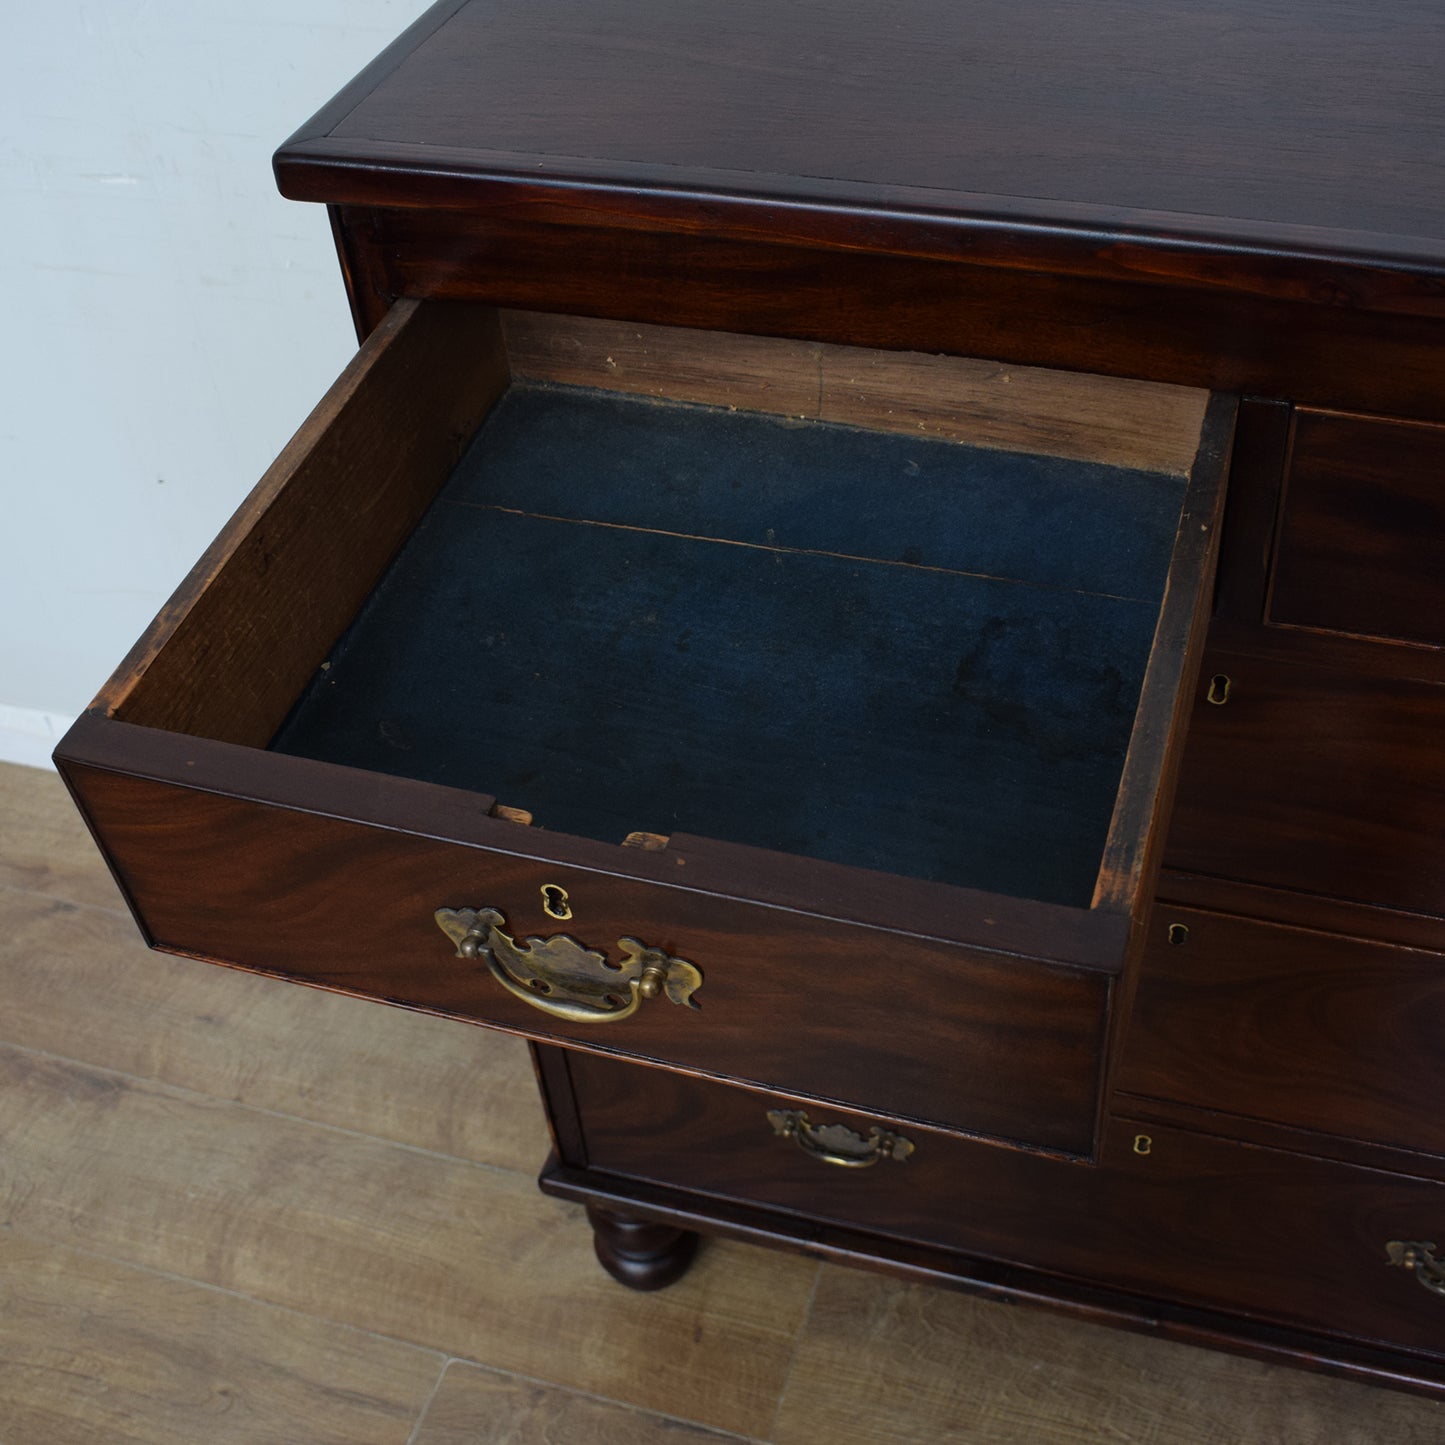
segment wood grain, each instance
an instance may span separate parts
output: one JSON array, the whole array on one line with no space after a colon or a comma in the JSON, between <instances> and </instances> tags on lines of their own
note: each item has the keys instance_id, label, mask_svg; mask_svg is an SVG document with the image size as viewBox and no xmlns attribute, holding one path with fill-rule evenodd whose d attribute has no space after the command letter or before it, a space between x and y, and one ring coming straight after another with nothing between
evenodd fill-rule
<instances>
[{"instance_id":1,"label":"wood grain","mask_svg":"<svg viewBox=\"0 0 1445 1445\"><path fill-rule=\"evenodd\" d=\"M75 812L58 777L51 771L0 763L0 887L24 890L97 908L124 910L125 904L80 816Z\"/></svg>"},{"instance_id":2,"label":"wood grain","mask_svg":"<svg viewBox=\"0 0 1445 1445\"><path fill-rule=\"evenodd\" d=\"M1439 745L1445 718L1445 685L1359 671L1299 665L1285 655L1286 643L1269 655L1217 650L1205 655L1203 677L1224 674L1233 679L1228 702L1220 707L1196 700L1166 854L1167 865L1182 872L1230 879L1434 917L1445 918L1445 857L1438 800L1445 795L1445 755ZM1426 946L1445 948L1445 925L1422 922L1417 930Z\"/></svg>"},{"instance_id":3,"label":"wood grain","mask_svg":"<svg viewBox=\"0 0 1445 1445\"><path fill-rule=\"evenodd\" d=\"M84 768L179 782L183 786L306 813L318 813L404 834L414 834L601 874L693 888L725 897L816 913L824 917L913 932L926 919L926 936L985 949L1067 961L1081 967L1117 973L1129 922L1120 916L981 892L677 833L666 850L652 851L527 828L492 814L495 799L484 794L201 739L186 739L86 713L68 732L57 754L63 774L73 781Z\"/></svg>"},{"instance_id":4,"label":"wood grain","mask_svg":"<svg viewBox=\"0 0 1445 1445\"><path fill-rule=\"evenodd\" d=\"M815 1097L841 1100L1060 1152L1087 1155L1093 1145L1109 987L1108 974L829 921L795 910L766 908L700 891L693 851L679 838L661 854L615 847L618 865L680 871L690 886L660 885L421 836L80 767L72 770L90 816L114 853L150 938L168 949L588 1049L600 1049ZM567 889L581 942L604 950L633 935L695 963L705 977L695 1012L661 1001L608 1030L557 1018L506 992L481 964L460 959L433 919L436 908L497 907L516 938L556 932L541 903L544 884ZM1071 921L1095 915L1056 907L1063 949L1076 941ZM516 824L485 820L509 835L503 847L536 846ZM909 982L903 991L879 985L883 963ZM367 920L337 947L338 922ZM991 895L977 894L985 919L993 914Z\"/></svg>"},{"instance_id":5,"label":"wood grain","mask_svg":"<svg viewBox=\"0 0 1445 1445\"><path fill-rule=\"evenodd\" d=\"M722 1445L737 1438L683 1422L453 1360L409 1445L558 1445L706 1445Z\"/></svg>"},{"instance_id":6,"label":"wood grain","mask_svg":"<svg viewBox=\"0 0 1445 1445\"><path fill-rule=\"evenodd\" d=\"M1038 1275L1084 1280L1095 1301L1110 1290L1133 1297L1136 1321L1173 1321L1181 1304L1232 1314L1239 1335L1246 1316L1280 1334L1292 1329L1315 1332L1314 1356L1330 1358L1327 1340L1387 1342L1431 1357L1437 1387L1443 1375L1438 1299L1385 1262L1388 1239L1429 1239L1445 1200L1442 1184L1117 1116L1111 1117L1098 1165L1077 1164L942 1136L881 1115L809 1108L814 1125L840 1123L866 1140L875 1125L903 1134L917 1147L905 1161L885 1160L865 1169L835 1169L775 1134L765 1114L787 1102L697 1080L673 1080L665 1091L652 1085L648 1070L580 1053L569 1065L592 1177L622 1194L603 1205L627 1213L627 1195L669 1186L690 1199L777 1211L811 1223L815 1241L832 1225L873 1235L861 1257L899 1258L915 1246L953 1251L942 1277L1001 1260L1035 1274L1031 1299L1071 1297ZM1147 1151L1132 1147L1140 1132L1152 1141Z\"/></svg>"},{"instance_id":7,"label":"wood grain","mask_svg":"<svg viewBox=\"0 0 1445 1445\"><path fill-rule=\"evenodd\" d=\"M305 1441L307 1445L404 1445L446 1357L333 1323L6 1231L0 1237L0 1422L6 1445L260 1445L264 1442Z\"/></svg>"},{"instance_id":8,"label":"wood grain","mask_svg":"<svg viewBox=\"0 0 1445 1445\"><path fill-rule=\"evenodd\" d=\"M147 951L129 919L29 894L0 892L0 1040L133 1075L475 1161L531 1173L546 1157L547 1128L522 1043L460 1023L376 1007L367 1003Z\"/></svg>"},{"instance_id":9,"label":"wood grain","mask_svg":"<svg viewBox=\"0 0 1445 1445\"><path fill-rule=\"evenodd\" d=\"M607 227L610 214L565 207L565 224L550 224L535 202L491 194L484 209L344 211L364 290L381 294L480 300L506 306L895 349L994 358L1013 364L1084 371L1388 415L1445 421L1445 362L1436 318L1368 308L1358 276L1320 278L1313 265L1287 265L1285 289L1303 294L1279 300L1279 277L1253 290L1247 253L1212 258L1202 279L1181 279L1171 265L1102 237L1087 242L1077 263L1009 264L1028 243L1015 232L1009 235L1003 264L987 264L973 247L946 246L940 258L918 259L873 250L880 221L864 217L870 236L858 246L828 231L804 246L727 235L705 223ZM1418 286L1439 288L1436 277L1420 276Z\"/></svg>"},{"instance_id":10,"label":"wood grain","mask_svg":"<svg viewBox=\"0 0 1445 1445\"><path fill-rule=\"evenodd\" d=\"M107 712L147 726L264 746L446 477L507 378L494 312L485 309L405 305L399 306L354 359L164 608L96 700Z\"/></svg>"},{"instance_id":11,"label":"wood grain","mask_svg":"<svg viewBox=\"0 0 1445 1445\"><path fill-rule=\"evenodd\" d=\"M1445 427L1393 423L1380 419L1301 410L1296 412L1289 470L1281 514L1268 613L1272 623L1388 639L1435 649L1445 648L1445 564L1441 551L1445 528Z\"/></svg>"},{"instance_id":12,"label":"wood grain","mask_svg":"<svg viewBox=\"0 0 1445 1445\"><path fill-rule=\"evenodd\" d=\"M1399 1397L1354 1384L1074 1323L1024 1309L1011 1309L956 1294L824 1266L771 1439L778 1445L943 1445L947 1442L1028 1442L1032 1445L1072 1445L1085 1438L1126 1445L1239 1445L1243 1442L1330 1441L1332 1445L1426 1445L1437 1440L1445 1420L1445 1403Z\"/></svg>"},{"instance_id":13,"label":"wood grain","mask_svg":"<svg viewBox=\"0 0 1445 1445\"><path fill-rule=\"evenodd\" d=\"M1136 1003L1136 1018L1116 1083L1123 1090L1386 1146L1445 1155L1445 1123L1434 1110L1420 1108L1437 1087L1440 1065L1440 1018L1445 1015L1445 955L1315 931L1289 928L1162 904L1154 912ZM1168 930L1178 924L1189 930L1183 943L1170 944Z\"/></svg>"},{"instance_id":14,"label":"wood grain","mask_svg":"<svg viewBox=\"0 0 1445 1445\"><path fill-rule=\"evenodd\" d=\"M590 5L551 0L541 5L466 5L400 64L285 146L276 165L287 195L359 204L480 210L503 200L611 220L775 239L831 226L837 246L932 247L1037 269L1086 246L1094 266L1129 268L1143 280L1164 270L1217 281L1238 257L1285 288L1308 287L1385 258L1439 267L1442 251L1437 159L1441 126L1434 100L1442 40L1427 3L1402 6L1382 39L1366 6L1334 2L1324 18L1300 0L1262 12L1239 0L1207 13L1120 0L1082 12L1061 0L1022 9L997 0L967 8L916 2L884 14L841 0L781 15L764 0L748 0L723 14L703 4ZM1439 312L1427 278L1399 265L1391 289Z\"/></svg>"},{"instance_id":15,"label":"wood grain","mask_svg":"<svg viewBox=\"0 0 1445 1445\"><path fill-rule=\"evenodd\" d=\"M185 1277L393 1339L531 1375L545 1361L553 1383L744 1434L759 1434L772 1414L814 1274L813 1264L726 1245L708 1249L685 1281L655 1297L619 1289L596 1266L579 1210L538 1197L529 1179L14 1049L0 1049L0 1133L8 1140L0 1209L18 1232Z\"/></svg>"},{"instance_id":16,"label":"wood grain","mask_svg":"<svg viewBox=\"0 0 1445 1445\"><path fill-rule=\"evenodd\" d=\"M1196 389L912 352L890 352L764 337L513 311L502 313L513 376L787 415L1184 476L1195 459L1208 395Z\"/></svg>"},{"instance_id":17,"label":"wood grain","mask_svg":"<svg viewBox=\"0 0 1445 1445\"><path fill-rule=\"evenodd\" d=\"M1115 806L1094 891L1093 904L1142 916L1152 895L1191 710L1191 701L1203 654L1225 499L1225 485L1237 411L1233 397L1212 397L1193 464L1131 735Z\"/></svg>"}]
</instances>

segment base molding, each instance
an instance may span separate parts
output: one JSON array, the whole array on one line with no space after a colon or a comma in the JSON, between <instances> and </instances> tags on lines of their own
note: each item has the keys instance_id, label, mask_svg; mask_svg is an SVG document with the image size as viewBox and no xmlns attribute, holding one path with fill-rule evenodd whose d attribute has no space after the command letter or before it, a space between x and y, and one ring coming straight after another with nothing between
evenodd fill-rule
<instances>
[{"instance_id":1,"label":"base molding","mask_svg":"<svg viewBox=\"0 0 1445 1445\"><path fill-rule=\"evenodd\" d=\"M701 1234L732 1238L933 1285L957 1288L989 1299L1044 1308L1093 1322L1445 1400L1445 1358L1433 1358L1381 1345L1277 1325L1241 1315L1137 1295L1017 1265L805 1219L762 1207L702 1196L659 1185L562 1164L554 1154L537 1181L545 1194L586 1205L591 1212L601 1210Z\"/></svg>"}]
</instances>

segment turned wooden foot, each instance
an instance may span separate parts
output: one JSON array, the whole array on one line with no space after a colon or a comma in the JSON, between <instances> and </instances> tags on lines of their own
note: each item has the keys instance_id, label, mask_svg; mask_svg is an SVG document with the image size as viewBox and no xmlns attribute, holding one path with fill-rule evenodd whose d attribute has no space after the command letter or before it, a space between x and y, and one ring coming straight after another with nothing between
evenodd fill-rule
<instances>
[{"instance_id":1,"label":"turned wooden foot","mask_svg":"<svg viewBox=\"0 0 1445 1445\"><path fill-rule=\"evenodd\" d=\"M588 1204L587 1214L593 1229L595 1250L598 1260L611 1276L628 1287L640 1291L656 1290L675 1282L687 1271L697 1250L699 1236L693 1232L616 1213Z\"/></svg>"}]
</instances>

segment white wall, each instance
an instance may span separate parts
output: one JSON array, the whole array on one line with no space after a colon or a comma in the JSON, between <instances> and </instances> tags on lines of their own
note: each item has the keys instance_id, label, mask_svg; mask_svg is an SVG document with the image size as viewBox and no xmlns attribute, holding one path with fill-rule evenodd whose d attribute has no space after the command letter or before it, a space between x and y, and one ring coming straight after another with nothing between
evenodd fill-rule
<instances>
[{"instance_id":1,"label":"white wall","mask_svg":"<svg viewBox=\"0 0 1445 1445\"><path fill-rule=\"evenodd\" d=\"M344 363L355 344L323 207L284 202L274 191L271 150L425 8L424 0L48 0L43 4L6 4L0 76L0 269L7 291L0 363L0 758L43 762L54 728L79 712Z\"/></svg>"}]
</instances>

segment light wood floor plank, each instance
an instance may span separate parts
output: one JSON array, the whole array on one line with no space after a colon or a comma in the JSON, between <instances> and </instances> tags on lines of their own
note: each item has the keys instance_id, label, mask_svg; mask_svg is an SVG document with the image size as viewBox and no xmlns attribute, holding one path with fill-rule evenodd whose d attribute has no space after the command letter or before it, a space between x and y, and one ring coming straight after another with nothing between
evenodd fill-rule
<instances>
[{"instance_id":1,"label":"light wood floor plank","mask_svg":"<svg viewBox=\"0 0 1445 1445\"><path fill-rule=\"evenodd\" d=\"M0 1048L0 1137L6 1140L5 1168L0 1173L0 1214L24 1232L191 1278L421 1346L741 1434L759 1434L771 1419L817 1266L736 1244L710 1247L682 1283L652 1296L620 1289L598 1269L579 1209L540 1197L528 1178L240 1107L14 1048Z\"/></svg>"},{"instance_id":2,"label":"light wood floor plank","mask_svg":"<svg viewBox=\"0 0 1445 1445\"><path fill-rule=\"evenodd\" d=\"M116 910L124 909L124 902L97 849L58 776L52 771L0 763L0 886L25 889L82 904Z\"/></svg>"},{"instance_id":3,"label":"light wood floor plank","mask_svg":"<svg viewBox=\"0 0 1445 1445\"><path fill-rule=\"evenodd\" d=\"M799 1345L773 1435L776 1445L915 1445L1078 1445L1079 1441L1107 1440L1113 1445L1310 1445L1436 1445L1445 1435L1445 1407L1439 1403L981 1300L965 1295L825 1266Z\"/></svg>"},{"instance_id":4,"label":"light wood floor plank","mask_svg":"<svg viewBox=\"0 0 1445 1445\"><path fill-rule=\"evenodd\" d=\"M0 1439L13 1445L276 1445L405 1445L444 1360L435 1354L9 1233L0 1237Z\"/></svg>"},{"instance_id":5,"label":"light wood floor plank","mask_svg":"<svg viewBox=\"0 0 1445 1445\"><path fill-rule=\"evenodd\" d=\"M36 894L0 888L0 1039L127 1073L534 1175L547 1155L548 1132L524 1044L494 1032L148 951L129 919Z\"/></svg>"},{"instance_id":6,"label":"light wood floor plank","mask_svg":"<svg viewBox=\"0 0 1445 1445\"><path fill-rule=\"evenodd\" d=\"M465 1363L451 1363L411 1445L601 1445L728 1445L743 1438L718 1432Z\"/></svg>"}]
</instances>

